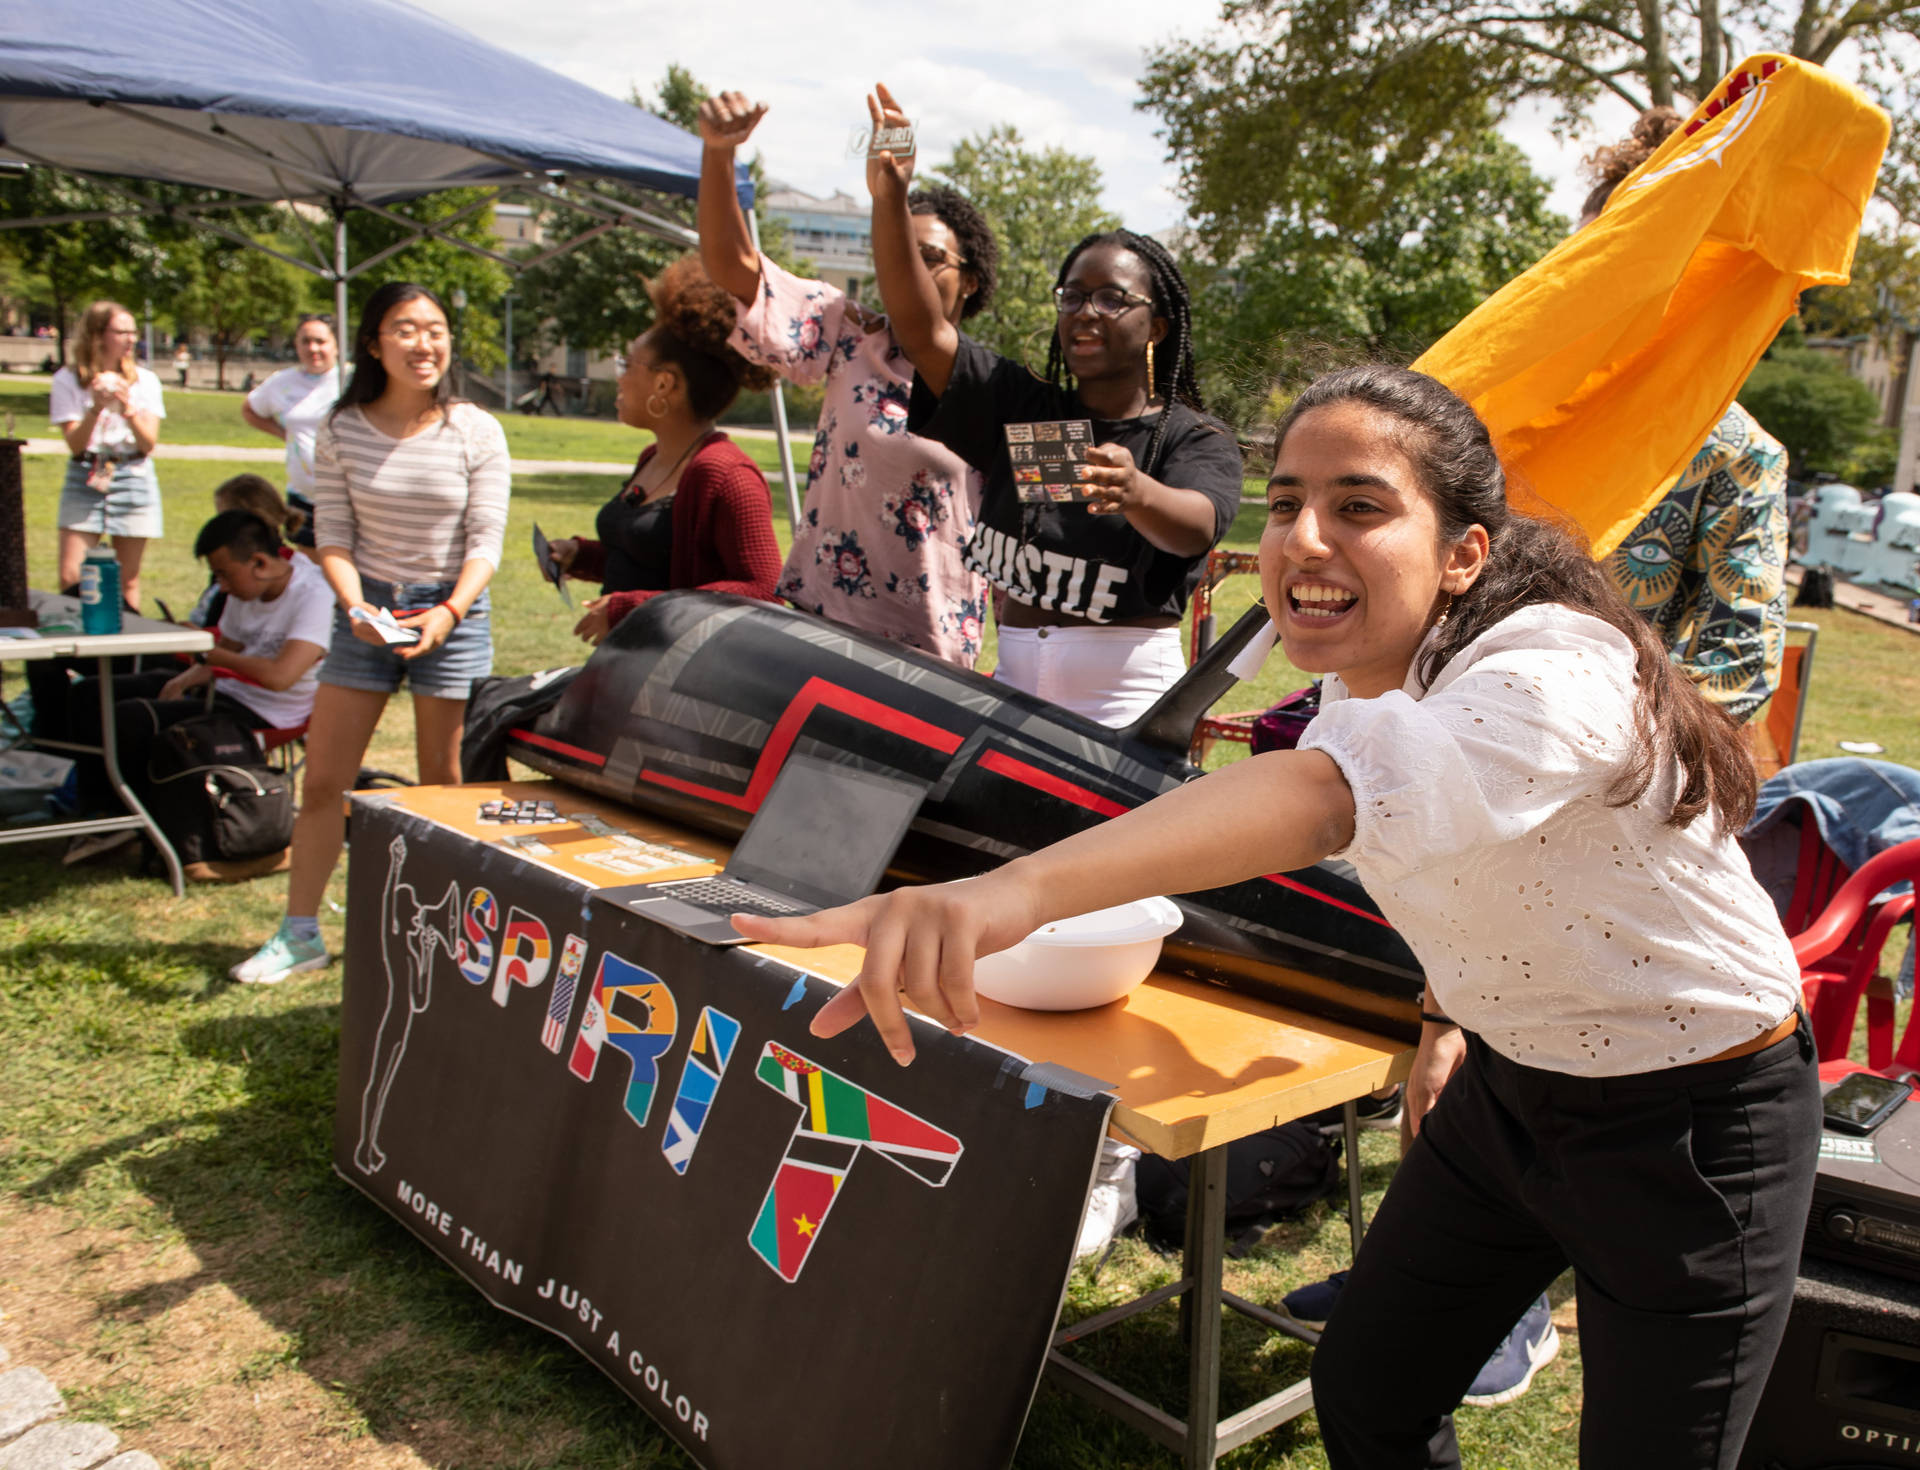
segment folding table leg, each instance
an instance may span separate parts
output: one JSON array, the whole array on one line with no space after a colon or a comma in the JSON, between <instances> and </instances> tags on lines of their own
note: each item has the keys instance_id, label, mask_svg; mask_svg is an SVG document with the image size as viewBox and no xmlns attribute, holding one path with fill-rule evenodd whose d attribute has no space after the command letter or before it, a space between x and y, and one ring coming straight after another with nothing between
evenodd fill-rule
<instances>
[{"instance_id":1,"label":"folding table leg","mask_svg":"<svg viewBox=\"0 0 1920 1470\"><path fill-rule=\"evenodd\" d=\"M112 789L156 845L166 865L176 898L184 897L184 873L177 854L163 832L123 778L119 764L111 656L101 655L98 660L102 740L101 751Z\"/></svg>"},{"instance_id":2,"label":"folding table leg","mask_svg":"<svg viewBox=\"0 0 1920 1470\"><path fill-rule=\"evenodd\" d=\"M1191 1284L1181 1299L1182 1327L1189 1347L1190 1365L1184 1470L1212 1470L1217 1455L1219 1413L1227 1151L1224 1145L1206 1150L1191 1161L1189 1169L1189 1196L1184 1272Z\"/></svg>"},{"instance_id":3,"label":"folding table leg","mask_svg":"<svg viewBox=\"0 0 1920 1470\"><path fill-rule=\"evenodd\" d=\"M1353 1257L1357 1259L1363 1232L1363 1207L1359 1149L1360 1133L1357 1111L1357 1100L1350 1099L1343 1106L1343 1115L1348 1193L1350 1236Z\"/></svg>"}]
</instances>

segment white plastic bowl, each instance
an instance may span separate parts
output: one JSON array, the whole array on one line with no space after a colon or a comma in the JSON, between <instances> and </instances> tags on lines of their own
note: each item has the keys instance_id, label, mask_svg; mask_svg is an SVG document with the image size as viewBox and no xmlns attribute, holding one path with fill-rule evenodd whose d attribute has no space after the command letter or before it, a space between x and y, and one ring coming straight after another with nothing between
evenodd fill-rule
<instances>
[{"instance_id":1,"label":"white plastic bowl","mask_svg":"<svg viewBox=\"0 0 1920 1470\"><path fill-rule=\"evenodd\" d=\"M1167 898L1155 897L1096 911L1043 926L1014 946L975 962L975 988L981 995L1006 1004L1041 1010L1075 1010L1103 1005L1126 996L1150 974L1160 954L1164 937L1179 928L1184 918L1178 906Z\"/></svg>"}]
</instances>

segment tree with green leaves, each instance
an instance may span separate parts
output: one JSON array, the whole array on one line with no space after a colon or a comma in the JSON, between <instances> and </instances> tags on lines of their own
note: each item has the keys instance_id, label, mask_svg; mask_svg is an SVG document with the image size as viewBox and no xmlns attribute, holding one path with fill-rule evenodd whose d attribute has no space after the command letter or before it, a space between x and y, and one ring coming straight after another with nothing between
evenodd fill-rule
<instances>
[{"instance_id":1,"label":"tree with green leaves","mask_svg":"<svg viewBox=\"0 0 1920 1470\"><path fill-rule=\"evenodd\" d=\"M545 244L522 252L529 257L588 234L593 237L547 263L524 270L514 288L532 329L529 337L594 351L617 351L652 324L653 314L645 283L688 249L641 230L627 220L608 230L606 220L556 205L541 215ZM628 101L689 131L696 127L699 104L712 94L687 68L671 63L651 99L635 89ZM599 184L595 191L692 230L696 227L693 201L645 193L613 184ZM787 264L784 226L762 212L767 179L757 157L749 166L756 190L755 212L763 247L773 259Z\"/></svg>"},{"instance_id":2,"label":"tree with green leaves","mask_svg":"<svg viewBox=\"0 0 1920 1470\"><path fill-rule=\"evenodd\" d=\"M1420 175L1473 148L1473 140L1523 98L1552 102L1564 124L1582 119L1595 98L1608 93L1639 109L1658 104L1686 105L1706 95L1732 61L1753 50L1772 49L1824 64L1843 43L1853 43L1867 61L1869 81L1889 97L1899 96L1901 46L1920 32L1920 7L1907 0L1797 0L1745 13L1731 25L1716 0L1551 0L1519 8L1492 0L1227 0L1221 37L1172 43L1150 52L1142 105L1158 117L1197 231L1216 259L1226 259L1303 201L1313 200L1337 229L1364 227Z\"/></svg>"},{"instance_id":3,"label":"tree with green leaves","mask_svg":"<svg viewBox=\"0 0 1920 1470\"><path fill-rule=\"evenodd\" d=\"M60 359L65 361L68 326L90 301L102 297L133 298L128 304L138 311L144 298L139 277L144 268L150 275L157 247L146 220L126 215L127 202L95 182L35 166L21 175L0 178L0 219L57 218L61 223L0 230L0 249L5 249L23 273L30 290L42 286L54 316Z\"/></svg>"},{"instance_id":4,"label":"tree with green leaves","mask_svg":"<svg viewBox=\"0 0 1920 1470\"><path fill-rule=\"evenodd\" d=\"M1877 396L1830 357L1812 349L1775 345L1753 371L1739 395L1739 402L1788 450L1790 475L1798 479L1816 471L1845 472L1855 451L1869 440L1881 411Z\"/></svg>"},{"instance_id":5,"label":"tree with green leaves","mask_svg":"<svg viewBox=\"0 0 1920 1470\"><path fill-rule=\"evenodd\" d=\"M950 185L969 197L993 225L1001 250L994 302L966 325L968 333L1013 361L1044 362L1047 340L1057 321L1051 295L1060 265L1073 245L1088 234L1119 228L1120 220L1101 205L1102 175L1094 159L1056 147L1030 148L1014 126L1002 123L958 143L946 163L937 170L932 182Z\"/></svg>"},{"instance_id":6,"label":"tree with green leaves","mask_svg":"<svg viewBox=\"0 0 1920 1470\"><path fill-rule=\"evenodd\" d=\"M1287 218L1276 220L1224 268L1196 268L1202 303L1196 311L1199 360L1209 401L1242 418L1288 365L1278 355L1302 354L1310 364L1323 346L1339 342L1368 357L1413 358L1504 283L1527 268L1565 235L1568 223L1546 207L1547 183L1534 174L1520 150L1494 133L1483 131L1441 165L1412 178L1362 225L1341 229L1303 200Z\"/></svg>"},{"instance_id":7,"label":"tree with green leaves","mask_svg":"<svg viewBox=\"0 0 1920 1470\"><path fill-rule=\"evenodd\" d=\"M190 231L167 250L170 269L179 285L169 296L170 310L183 330L198 329L206 334L215 355L217 387L226 388L225 369L229 355L257 335L290 327L310 289L307 276L277 258L226 237L203 231Z\"/></svg>"},{"instance_id":8,"label":"tree with green leaves","mask_svg":"<svg viewBox=\"0 0 1920 1470\"><path fill-rule=\"evenodd\" d=\"M414 281L429 288L445 303L456 334L459 358L487 372L504 362L500 334L499 303L511 286L508 269L453 242L458 240L490 251L497 250L490 191L454 188L386 207L407 221L426 224L435 232L408 245L349 282L349 321L341 327L343 343L349 343L365 301L377 287L389 281ZM367 210L353 210L347 218L350 261L365 260L402 242L411 232L411 227ZM330 285L315 284L313 301L325 301L319 309L331 310ZM463 312L454 306L455 292L464 292L467 304Z\"/></svg>"}]
</instances>

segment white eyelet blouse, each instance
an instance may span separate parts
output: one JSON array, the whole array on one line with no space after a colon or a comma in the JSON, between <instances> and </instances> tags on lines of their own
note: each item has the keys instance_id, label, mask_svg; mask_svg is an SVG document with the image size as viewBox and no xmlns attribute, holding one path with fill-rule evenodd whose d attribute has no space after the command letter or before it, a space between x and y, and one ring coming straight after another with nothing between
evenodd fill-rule
<instances>
[{"instance_id":1,"label":"white eyelet blouse","mask_svg":"<svg viewBox=\"0 0 1920 1470\"><path fill-rule=\"evenodd\" d=\"M1632 645L1612 626L1560 604L1540 604L1517 611L1462 649L1423 693L1411 672L1404 688L1370 699L1353 698L1336 674L1324 680L1321 712L1299 743L1335 759L1355 796L1355 837L1343 855L1422 961L1434 999L1450 1017L1517 1062L1581 1076L1626 1075L1705 1059L1771 1029L1799 998L1798 968L1773 906L1752 875L1744 852L1709 811L1681 830L1664 824L1679 774L1668 762L1642 797L1621 808L1606 803L1606 790L1631 749L1635 684Z\"/></svg>"}]
</instances>

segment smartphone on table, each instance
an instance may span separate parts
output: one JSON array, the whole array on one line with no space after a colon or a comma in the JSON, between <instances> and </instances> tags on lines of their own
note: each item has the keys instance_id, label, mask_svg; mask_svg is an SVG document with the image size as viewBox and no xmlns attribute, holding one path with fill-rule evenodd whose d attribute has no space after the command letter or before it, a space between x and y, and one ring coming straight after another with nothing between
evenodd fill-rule
<instances>
[{"instance_id":1,"label":"smartphone on table","mask_svg":"<svg viewBox=\"0 0 1920 1470\"><path fill-rule=\"evenodd\" d=\"M1823 1104L1824 1126L1837 1132L1863 1136L1872 1133L1912 1096L1908 1082L1887 1078L1871 1072L1851 1073L1824 1095Z\"/></svg>"}]
</instances>

